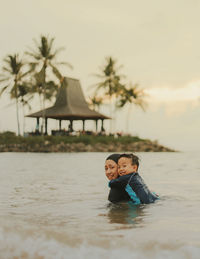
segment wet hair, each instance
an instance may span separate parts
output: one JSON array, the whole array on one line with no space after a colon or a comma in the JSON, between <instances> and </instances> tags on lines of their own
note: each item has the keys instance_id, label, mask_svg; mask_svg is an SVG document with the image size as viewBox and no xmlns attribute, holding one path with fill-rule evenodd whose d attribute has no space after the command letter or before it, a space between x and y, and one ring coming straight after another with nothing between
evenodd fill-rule
<instances>
[{"instance_id":1,"label":"wet hair","mask_svg":"<svg viewBox=\"0 0 200 259\"><path fill-rule=\"evenodd\" d=\"M118 160L123 157L131 159L132 165L137 165L137 168L139 168L139 158L135 155L131 153L128 154L124 153L125 154L121 154L118 159Z\"/></svg>"},{"instance_id":2,"label":"wet hair","mask_svg":"<svg viewBox=\"0 0 200 259\"><path fill-rule=\"evenodd\" d=\"M120 159L120 154L111 154L113 155L109 155L106 159L107 160L111 160L115 162L117 165L118 161L119 157Z\"/></svg>"}]
</instances>

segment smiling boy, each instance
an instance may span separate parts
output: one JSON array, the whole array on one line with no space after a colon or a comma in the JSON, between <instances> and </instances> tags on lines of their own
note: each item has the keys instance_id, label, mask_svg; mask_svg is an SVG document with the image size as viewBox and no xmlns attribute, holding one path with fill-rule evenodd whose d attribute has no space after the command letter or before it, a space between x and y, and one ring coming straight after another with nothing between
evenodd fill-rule
<instances>
[{"instance_id":1,"label":"smiling boy","mask_svg":"<svg viewBox=\"0 0 200 259\"><path fill-rule=\"evenodd\" d=\"M132 154L121 154L118 160L118 173L120 177L109 182L109 186L112 188L124 188L130 197L134 204L147 204L152 203L159 198L158 197L158 196L151 192L146 185L141 177L138 173L139 161L138 157Z\"/></svg>"}]
</instances>

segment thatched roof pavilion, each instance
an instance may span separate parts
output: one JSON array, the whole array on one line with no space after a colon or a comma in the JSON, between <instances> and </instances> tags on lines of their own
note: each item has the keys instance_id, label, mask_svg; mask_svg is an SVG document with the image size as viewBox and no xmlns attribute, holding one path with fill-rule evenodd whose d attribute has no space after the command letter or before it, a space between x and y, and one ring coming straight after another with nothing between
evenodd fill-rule
<instances>
[{"instance_id":1,"label":"thatched roof pavilion","mask_svg":"<svg viewBox=\"0 0 200 259\"><path fill-rule=\"evenodd\" d=\"M60 121L59 127L61 131L61 120L70 120L70 131L73 131L73 120L83 120L83 130L85 130L85 120L96 120L96 126L99 119L103 122L101 128L103 131L103 123L104 119L110 119L110 118L100 113L90 109L84 97L79 80L71 78L65 77L59 90L57 96L55 103L52 107L27 115L27 117L37 118L37 124L39 124L39 118L45 117L45 133L47 134L47 118L55 119Z\"/></svg>"}]
</instances>

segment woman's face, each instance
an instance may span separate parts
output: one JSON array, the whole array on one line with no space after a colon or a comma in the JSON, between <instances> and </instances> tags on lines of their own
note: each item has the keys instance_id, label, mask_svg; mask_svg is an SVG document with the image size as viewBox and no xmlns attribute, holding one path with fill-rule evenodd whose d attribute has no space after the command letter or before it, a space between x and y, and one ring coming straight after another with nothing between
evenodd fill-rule
<instances>
[{"instance_id":1,"label":"woman's face","mask_svg":"<svg viewBox=\"0 0 200 259\"><path fill-rule=\"evenodd\" d=\"M112 160L106 160L105 165L105 173L108 179L111 180L116 179L118 176L118 167L116 163Z\"/></svg>"}]
</instances>

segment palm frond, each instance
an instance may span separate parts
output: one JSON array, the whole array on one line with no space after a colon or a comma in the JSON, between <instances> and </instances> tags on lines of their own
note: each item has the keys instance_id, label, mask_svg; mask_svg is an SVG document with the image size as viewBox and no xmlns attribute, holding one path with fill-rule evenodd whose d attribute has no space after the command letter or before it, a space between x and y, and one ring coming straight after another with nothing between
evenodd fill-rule
<instances>
[{"instance_id":1,"label":"palm frond","mask_svg":"<svg viewBox=\"0 0 200 259\"><path fill-rule=\"evenodd\" d=\"M3 65L2 70L11 74L12 72L12 70L4 66Z\"/></svg>"},{"instance_id":2,"label":"palm frond","mask_svg":"<svg viewBox=\"0 0 200 259\"><path fill-rule=\"evenodd\" d=\"M45 81L45 67L44 64L39 72L34 74L34 78L36 79L36 83L39 85L43 85Z\"/></svg>"},{"instance_id":3,"label":"palm frond","mask_svg":"<svg viewBox=\"0 0 200 259\"><path fill-rule=\"evenodd\" d=\"M24 77L28 75L32 72L34 71L31 69L21 74L19 77L20 80L24 78Z\"/></svg>"},{"instance_id":4,"label":"palm frond","mask_svg":"<svg viewBox=\"0 0 200 259\"><path fill-rule=\"evenodd\" d=\"M90 75L101 79L106 77L104 76L106 75L95 74L97 73L93 73Z\"/></svg>"},{"instance_id":5,"label":"palm frond","mask_svg":"<svg viewBox=\"0 0 200 259\"><path fill-rule=\"evenodd\" d=\"M5 86L1 89L0 93L0 97L2 95L5 90L9 87L9 84Z\"/></svg>"},{"instance_id":6,"label":"palm frond","mask_svg":"<svg viewBox=\"0 0 200 259\"><path fill-rule=\"evenodd\" d=\"M47 41L48 49L49 54L50 53L52 49L54 40L55 40L55 38L51 38L48 43L48 37L46 37ZM45 37L45 36L44 35L44 37Z\"/></svg>"},{"instance_id":7,"label":"palm frond","mask_svg":"<svg viewBox=\"0 0 200 259\"><path fill-rule=\"evenodd\" d=\"M0 83L10 80L10 77L5 77L0 79Z\"/></svg>"},{"instance_id":8,"label":"palm frond","mask_svg":"<svg viewBox=\"0 0 200 259\"><path fill-rule=\"evenodd\" d=\"M53 54L55 56L57 56L58 53L66 49L63 47L59 47L61 48L56 49Z\"/></svg>"},{"instance_id":9,"label":"palm frond","mask_svg":"<svg viewBox=\"0 0 200 259\"><path fill-rule=\"evenodd\" d=\"M63 65L69 67L71 69L73 69L73 67L70 63L66 62L57 62L54 64L59 65Z\"/></svg>"},{"instance_id":10,"label":"palm frond","mask_svg":"<svg viewBox=\"0 0 200 259\"><path fill-rule=\"evenodd\" d=\"M31 52L27 52L26 50L25 54L29 56L35 58L33 59L40 60L41 59L41 55L40 55L37 53Z\"/></svg>"},{"instance_id":11,"label":"palm frond","mask_svg":"<svg viewBox=\"0 0 200 259\"><path fill-rule=\"evenodd\" d=\"M30 68L29 72L30 70L30 73L35 71L36 67L38 66L39 62L31 62L28 64Z\"/></svg>"},{"instance_id":12,"label":"palm frond","mask_svg":"<svg viewBox=\"0 0 200 259\"><path fill-rule=\"evenodd\" d=\"M26 101L24 101L24 105L28 107L29 111L32 109L32 108L29 102L30 102L31 99L30 99Z\"/></svg>"},{"instance_id":13,"label":"palm frond","mask_svg":"<svg viewBox=\"0 0 200 259\"><path fill-rule=\"evenodd\" d=\"M60 72L55 66L50 63L50 65L52 69L53 72L60 81L63 79L63 76Z\"/></svg>"}]
</instances>

